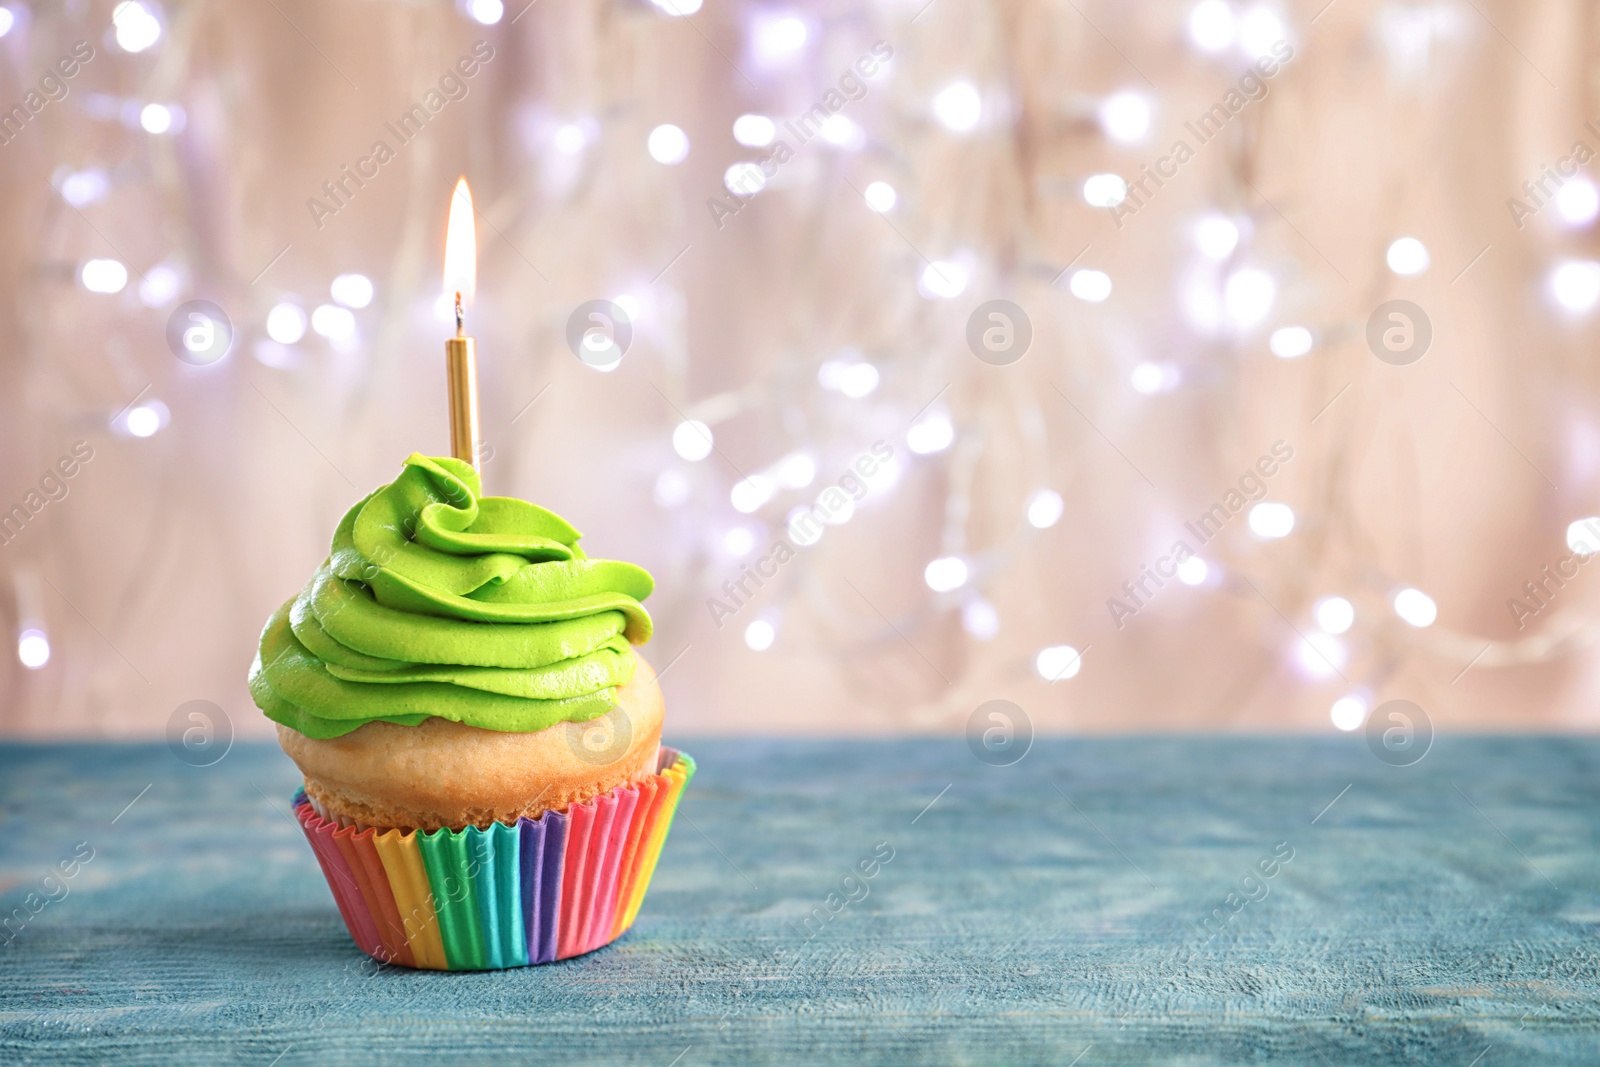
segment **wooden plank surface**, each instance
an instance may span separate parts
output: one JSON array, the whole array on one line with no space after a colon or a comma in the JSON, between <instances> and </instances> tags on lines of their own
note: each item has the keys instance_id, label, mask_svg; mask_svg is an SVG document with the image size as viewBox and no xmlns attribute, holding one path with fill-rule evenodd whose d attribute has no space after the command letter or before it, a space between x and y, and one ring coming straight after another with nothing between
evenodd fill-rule
<instances>
[{"instance_id":1,"label":"wooden plank surface","mask_svg":"<svg viewBox=\"0 0 1600 1067\"><path fill-rule=\"evenodd\" d=\"M273 746L237 745L214 767L188 767L163 745L0 746L0 912L25 914L0 941L0 1064L493 1064L1074 1063L1508 1064L1600 1062L1600 741L1564 738L1442 738L1416 766L1382 764L1361 739L1043 739L1014 767L985 766L960 738L898 741L684 740L700 763L636 927L619 944L559 965L481 974L421 973L373 965L352 946L306 842L287 814L295 769ZM78 860L72 878L47 880L59 863ZM846 878L877 852L872 878Z\"/></svg>"}]
</instances>

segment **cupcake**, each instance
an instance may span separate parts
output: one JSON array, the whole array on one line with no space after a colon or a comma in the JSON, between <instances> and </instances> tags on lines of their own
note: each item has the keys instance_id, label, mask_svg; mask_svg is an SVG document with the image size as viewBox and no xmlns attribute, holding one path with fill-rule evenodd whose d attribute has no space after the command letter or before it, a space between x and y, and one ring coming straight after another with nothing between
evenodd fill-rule
<instances>
[{"instance_id":1,"label":"cupcake","mask_svg":"<svg viewBox=\"0 0 1600 1067\"><path fill-rule=\"evenodd\" d=\"M357 503L337 526L329 557L302 591L268 620L250 676L251 693L305 778L294 806L357 946L383 961L436 969L478 969L548 962L590 951L618 938L633 922L693 760L660 744L664 706L653 670L633 649L650 638L651 620L641 603L654 588L650 574L633 564L587 558L570 523L524 500L483 496L477 471L461 460L413 454L396 480Z\"/></svg>"}]
</instances>

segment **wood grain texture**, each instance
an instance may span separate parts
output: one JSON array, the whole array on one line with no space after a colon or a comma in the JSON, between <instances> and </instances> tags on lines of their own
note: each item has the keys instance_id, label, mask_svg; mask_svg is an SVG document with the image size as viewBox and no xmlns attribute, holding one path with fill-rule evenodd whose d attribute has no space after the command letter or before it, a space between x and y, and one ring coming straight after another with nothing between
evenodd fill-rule
<instances>
[{"instance_id":1,"label":"wood grain texture","mask_svg":"<svg viewBox=\"0 0 1600 1067\"><path fill-rule=\"evenodd\" d=\"M961 739L861 743L733 740L683 742L700 763L636 927L616 945L563 964L493 973L444 975L378 967L355 950L288 807L294 768L275 748L239 744L215 767L188 768L163 746L0 746L0 902L9 914L81 840L95 856L0 948L0 1061L9 1064L495 1064L1074 1063L1508 1064L1600 1061L1600 833L1600 741L1569 739L1442 739L1419 765L1397 769L1376 761L1360 738L1040 740L1020 764L1000 769L977 762ZM833 892L858 896L807 937L800 923ZM843 881L883 841L894 854L869 880ZM1257 881L1241 881L1282 842L1294 857Z\"/></svg>"}]
</instances>

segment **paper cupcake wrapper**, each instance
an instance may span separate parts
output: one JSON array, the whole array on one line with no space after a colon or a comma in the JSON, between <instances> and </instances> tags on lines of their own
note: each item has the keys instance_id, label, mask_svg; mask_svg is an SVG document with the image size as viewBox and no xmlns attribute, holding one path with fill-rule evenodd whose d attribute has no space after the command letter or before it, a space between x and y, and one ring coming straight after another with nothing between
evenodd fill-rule
<instances>
[{"instance_id":1,"label":"paper cupcake wrapper","mask_svg":"<svg viewBox=\"0 0 1600 1067\"><path fill-rule=\"evenodd\" d=\"M424 969L481 970L540 964L581 955L614 941L633 924L655 867L682 792L696 767L692 757L663 746L654 775L559 813L548 810L537 819L428 833L342 826L319 815L301 790L294 798L295 812L318 859L349 932L362 951L383 962Z\"/></svg>"}]
</instances>

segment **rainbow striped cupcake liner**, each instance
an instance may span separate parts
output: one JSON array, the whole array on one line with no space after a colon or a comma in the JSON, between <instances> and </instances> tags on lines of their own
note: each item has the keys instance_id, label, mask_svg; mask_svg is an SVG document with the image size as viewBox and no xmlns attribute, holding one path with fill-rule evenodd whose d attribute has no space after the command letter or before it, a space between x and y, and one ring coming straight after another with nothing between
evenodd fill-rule
<instances>
[{"instance_id":1,"label":"rainbow striped cupcake liner","mask_svg":"<svg viewBox=\"0 0 1600 1067\"><path fill-rule=\"evenodd\" d=\"M433 970L483 970L542 964L587 953L614 941L633 925L682 794L696 767L690 756L663 746L654 775L559 813L547 811L538 818L460 831L406 832L342 826L319 815L301 790L294 799L295 812L318 859L349 932L362 951L382 962Z\"/></svg>"}]
</instances>

